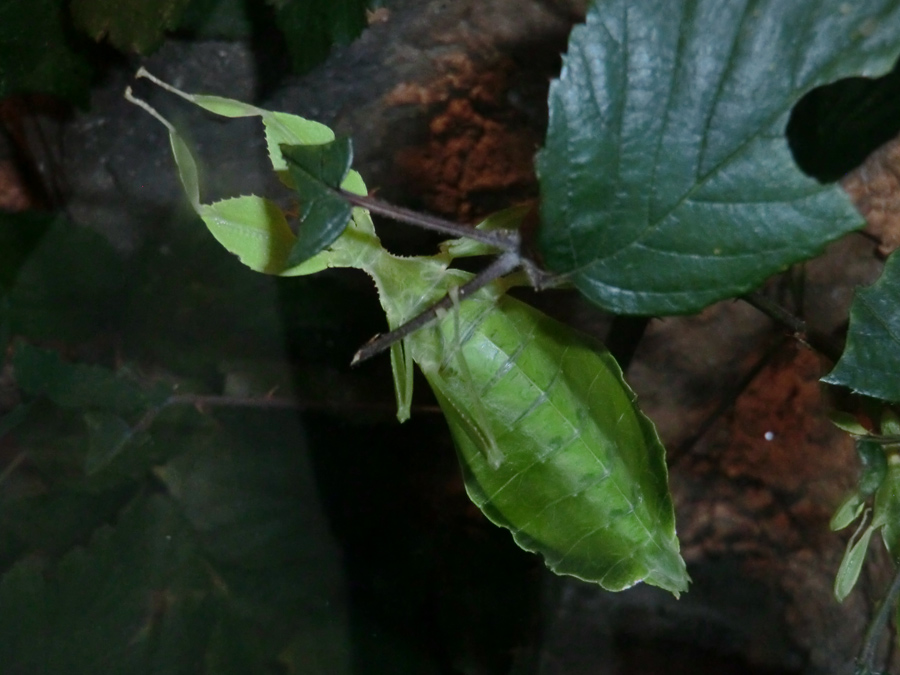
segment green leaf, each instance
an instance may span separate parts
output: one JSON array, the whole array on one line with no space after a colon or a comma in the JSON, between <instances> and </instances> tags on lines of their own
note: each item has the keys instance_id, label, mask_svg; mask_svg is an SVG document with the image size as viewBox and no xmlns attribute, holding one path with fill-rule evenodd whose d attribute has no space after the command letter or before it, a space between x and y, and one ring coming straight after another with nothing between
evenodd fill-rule
<instances>
[{"instance_id":1,"label":"green leaf","mask_svg":"<svg viewBox=\"0 0 900 675\"><path fill-rule=\"evenodd\" d=\"M839 603L850 593L857 581L868 549L869 543L876 528L873 522L863 533L858 540L854 538L849 541L835 580L834 594Z\"/></svg>"},{"instance_id":2,"label":"green leaf","mask_svg":"<svg viewBox=\"0 0 900 675\"><path fill-rule=\"evenodd\" d=\"M284 35L291 58L294 71L302 74L326 58L333 44L345 45L357 37L366 26L366 8L375 4L369 0L268 0L276 9L276 23Z\"/></svg>"},{"instance_id":3,"label":"green leaf","mask_svg":"<svg viewBox=\"0 0 900 675\"><path fill-rule=\"evenodd\" d=\"M269 157L276 172L287 172L288 166L281 152L281 146L308 145L316 145L328 143L336 139L333 131L326 125L291 114L272 111L263 111L263 120Z\"/></svg>"},{"instance_id":4,"label":"green leaf","mask_svg":"<svg viewBox=\"0 0 900 675\"><path fill-rule=\"evenodd\" d=\"M58 405L68 408L96 408L128 414L142 411L148 407L161 404L168 395L165 387L146 389L122 375L98 366L65 363L56 351L37 348L21 342L17 347L12 360L17 382L23 391L33 395L44 395Z\"/></svg>"},{"instance_id":5,"label":"green leaf","mask_svg":"<svg viewBox=\"0 0 900 675\"><path fill-rule=\"evenodd\" d=\"M194 209L224 246L254 270L285 276L296 276L312 274L329 267L360 267L368 257L379 255L380 248L369 213L361 208L351 209L352 219L351 236L338 237L330 248L299 264L292 264L291 257L296 239L287 226L285 214L274 203L255 196L243 196L209 205L200 203L198 173L192 154L176 129L147 103L132 96L128 91L126 97L149 112L169 130L170 142L185 192ZM273 167L280 177L293 188L293 181L280 148L285 145L320 144L334 140L334 134L328 127L297 116L264 110L231 99L185 93L160 80L141 68L136 75L149 79L163 88L201 107L227 117L261 116L265 127L267 145ZM340 187L358 194L367 194L366 187L359 174L351 169ZM323 219L330 221L331 206L325 205Z\"/></svg>"},{"instance_id":6,"label":"green leaf","mask_svg":"<svg viewBox=\"0 0 900 675\"><path fill-rule=\"evenodd\" d=\"M6 1L0 4L0 99L19 92L45 93L59 96L80 105L86 105L92 69L67 28L67 8L64 0L35 0L31 2Z\"/></svg>"},{"instance_id":7,"label":"green leaf","mask_svg":"<svg viewBox=\"0 0 900 675\"><path fill-rule=\"evenodd\" d=\"M889 409L884 409L880 422L880 431L882 435L889 436L900 436L900 419L895 412Z\"/></svg>"},{"instance_id":8,"label":"green leaf","mask_svg":"<svg viewBox=\"0 0 900 675\"><path fill-rule=\"evenodd\" d=\"M642 581L678 594L687 588L688 578L675 533L674 511L668 492L664 450L650 421L638 409L614 359L602 347L578 336L573 330L508 297L502 297L495 310L485 315L483 304L469 300L460 307L461 319L478 316L483 322L461 346L473 382L468 388L451 355L445 356L442 366L434 369L425 358L419 361L444 411L457 446L469 497L495 523L511 530L517 543L524 549L540 553L551 570L597 583L609 590L622 590ZM493 467L483 439L472 425L474 405L470 390L478 392L488 427L505 457L498 467ZM449 318L441 329L445 340L453 334Z\"/></svg>"},{"instance_id":9,"label":"green leaf","mask_svg":"<svg viewBox=\"0 0 900 675\"><path fill-rule=\"evenodd\" d=\"M887 473L887 460L883 445L875 440L862 439L856 442L856 448L861 464L861 472L858 484L861 497L866 498L875 492L883 482Z\"/></svg>"},{"instance_id":10,"label":"green leaf","mask_svg":"<svg viewBox=\"0 0 900 675\"><path fill-rule=\"evenodd\" d=\"M90 411L85 413L84 420L88 430L89 438L88 452L85 461L85 472L89 477L105 468L116 459L134 437L134 431L130 425L118 415L104 411Z\"/></svg>"},{"instance_id":11,"label":"green leaf","mask_svg":"<svg viewBox=\"0 0 900 675\"><path fill-rule=\"evenodd\" d=\"M874 526L882 525L882 537L886 547L891 554L896 565L900 560L900 458L895 456L890 463L886 476L875 494L875 499L873 521Z\"/></svg>"},{"instance_id":12,"label":"green leaf","mask_svg":"<svg viewBox=\"0 0 900 675\"><path fill-rule=\"evenodd\" d=\"M157 672L194 674L210 626L207 600L214 586L198 555L190 531L169 500L157 495L133 504L120 518L115 528L102 528L84 549L76 550L64 557L53 569L45 571L33 561L20 562L0 581L0 636L0 659L6 671L20 673L63 673L79 675L99 672L141 675Z\"/></svg>"},{"instance_id":13,"label":"green leaf","mask_svg":"<svg viewBox=\"0 0 900 675\"><path fill-rule=\"evenodd\" d=\"M129 492L122 490L109 490L101 492L86 492L77 486L72 489L53 489L48 493L33 494L26 491L17 495L5 484L3 501L0 510L0 539L14 542L14 555L0 557L0 564L6 570L18 559L36 551L53 558L58 558L74 546L83 544L98 527L116 518L133 490L133 485L128 488Z\"/></svg>"},{"instance_id":14,"label":"green leaf","mask_svg":"<svg viewBox=\"0 0 900 675\"><path fill-rule=\"evenodd\" d=\"M244 624L243 641L255 635L270 645L270 650L281 651L295 630L317 631L320 651L339 661L346 660L346 636L338 622L343 610L337 603L342 590L340 552L329 531L329 525L319 503L314 473L302 441L304 434L295 414L237 412L219 416L223 434L204 445L198 445L158 469L157 474L191 525L221 583L228 587L228 601ZM322 666L321 672L347 673L347 668Z\"/></svg>"},{"instance_id":15,"label":"green leaf","mask_svg":"<svg viewBox=\"0 0 900 675\"><path fill-rule=\"evenodd\" d=\"M841 411L833 411L828 414L829 420L838 428L850 434L860 436L866 436L870 434L869 430L862 425L853 414Z\"/></svg>"},{"instance_id":16,"label":"green leaf","mask_svg":"<svg viewBox=\"0 0 900 675\"><path fill-rule=\"evenodd\" d=\"M299 172L313 179L317 183L322 183L333 189L339 188L349 172L353 156L352 143L350 138L346 136L337 136L332 140L325 143L312 145L308 144L284 146L280 148L282 155L287 162L292 174ZM301 198L308 197L304 189L297 188Z\"/></svg>"},{"instance_id":17,"label":"green leaf","mask_svg":"<svg viewBox=\"0 0 900 675\"><path fill-rule=\"evenodd\" d=\"M242 263L254 271L270 274L283 273L288 266L287 259L296 239L289 227L284 214L274 202L260 197L248 195L219 201L209 205L198 205L198 212L212 234L227 250L237 255Z\"/></svg>"},{"instance_id":18,"label":"green leaf","mask_svg":"<svg viewBox=\"0 0 900 675\"><path fill-rule=\"evenodd\" d=\"M830 521L829 526L832 531L838 531L848 526L858 518L863 512L865 505L865 499L860 495L859 491L853 491L838 508Z\"/></svg>"},{"instance_id":19,"label":"green leaf","mask_svg":"<svg viewBox=\"0 0 900 675\"><path fill-rule=\"evenodd\" d=\"M537 160L542 200L542 223L536 240L548 269L566 275L593 302L618 313L654 315L693 312L715 301L744 293L792 263L814 256L830 241L863 224L847 197L836 185L822 185L797 170L784 135L792 107L809 89L851 75L875 76L889 70L899 51L900 7L892 0L850 4L841 0L650 0L643 2L612 0L592 3L586 24L573 29L561 77L550 86L548 138Z\"/></svg>"},{"instance_id":20,"label":"green leaf","mask_svg":"<svg viewBox=\"0 0 900 675\"><path fill-rule=\"evenodd\" d=\"M71 5L72 18L77 26L99 42L105 38L120 51L147 54L161 43L166 31L177 28L182 14L189 4L191 0L72 0Z\"/></svg>"},{"instance_id":21,"label":"green leaf","mask_svg":"<svg viewBox=\"0 0 900 675\"><path fill-rule=\"evenodd\" d=\"M42 339L79 341L92 338L121 316L124 295L127 285L122 258L99 233L76 225L59 216L52 216L49 220L34 214L0 214L0 224L8 236L2 243L11 245L18 252L6 251L4 264L11 265L3 274L4 279L15 278L8 295L8 306L1 311L7 314L13 334ZM40 237L27 232L33 225ZM22 233L20 239L12 232Z\"/></svg>"},{"instance_id":22,"label":"green leaf","mask_svg":"<svg viewBox=\"0 0 900 675\"><path fill-rule=\"evenodd\" d=\"M342 184L349 171L352 158L352 148L349 137L340 137L326 144L310 145L280 146L282 155L287 162L292 179L300 200L299 226L296 241L287 259L287 266L295 266L305 262L331 245L343 232L350 222L352 209L351 205L333 190Z\"/></svg>"},{"instance_id":23,"label":"green leaf","mask_svg":"<svg viewBox=\"0 0 900 675\"><path fill-rule=\"evenodd\" d=\"M851 306L849 330L845 350L835 367L822 381L832 384L845 386L857 393L894 402L900 402L900 257L895 253L888 258L881 276L872 286L858 290Z\"/></svg>"}]
</instances>

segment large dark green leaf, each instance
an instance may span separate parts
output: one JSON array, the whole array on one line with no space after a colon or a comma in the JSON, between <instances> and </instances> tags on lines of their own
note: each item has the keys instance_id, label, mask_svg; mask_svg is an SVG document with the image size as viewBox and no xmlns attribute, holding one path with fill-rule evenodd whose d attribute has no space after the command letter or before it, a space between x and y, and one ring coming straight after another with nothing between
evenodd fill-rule
<instances>
[{"instance_id":1,"label":"large dark green leaf","mask_svg":"<svg viewBox=\"0 0 900 675\"><path fill-rule=\"evenodd\" d=\"M538 159L543 218L537 241L549 270L569 275L580 291L597 304L620 313L667 314L695 311L714 301L746 292L775 272L818 253L824 244L862 224L847 198L836 186L824 186L797 171L784 135L792 106L809 89L851 74L878 75L889 69L900 48L900 4L894 0L848 3L841 0L612 0L593 4L585 24L573 30L561 78L551 86L549 133Z\"/></svg>"},{"instance_id":2,"label":"large dark green leaf","mask_svg":"<svg viewBox=\"0 0 900 675\"><path fill-rule=\"evenodd\" d=\"M31 561L20 562L0 581L0 660L6 673L65 673L76 675L100 672L137 675L164 672L173 674L201 672L204 638L210 629L208 598L215 588L199 557L189 529L169 499L158 496L136 503L123 514L115 529L103 527L86 548L74 550L48 571Z\"/></svg>"},{"instance_id":3,"label":"large dark green leaf","mask_svg":"<svg viewBox=\"0 0 900 675\"><path fill-rule=\"evenodd\" d=\"M31 3L6 0L0 3L0 99L17 92L38 92L56 95L80 104L87 103L87 92L91 71L88 61L73 47L74 38L66 28L66 9L64 0L35 0Z\"/></svg>"},{"instance_id":4,"label":"large dark green leaf","mask_svg":"<svg viewBox=\"0 0 900 675\"><path fill-rule=\"evenodd\" d=\"M366 26L366 8L380 4L372 0L268 0L276 9L276 23L284 34L293 64L294 70L299 73L307 71L325 58L333 44L344 45L356 38Z\"/></svg>"},{"instance_id":5,"label":"large dark green leaf","mask_svg":"<svg viewBox=\"0 0 900 675\"><path fill-rule=\"evenodd\" d=\"M61 216L51 217L28 213L0 215L0 224L5 232L1 243L12 247L0 256L3 267L0 280L15 279L8 295L8 306L4 307L13 333L39 339L80 341L90 339L121 318L123 300L128 287L125 267L121 257L100 234L87 228L74 225Z\"/></svg>"},{"instance_id":6,"label":"large dark green leaf","mask_svg":"<svg viewBox=\"0 0 900 675\"><path fill-rule=\"evenodd\" d=\"M303 441L303 431L293 413L237 412L219 419L224 426L222 436L205 446L199 445L159 469L156 473L188 519L219 579L229 588L229 602L234 613L244 624L242 640L252 631L270 652L281 650L292 636L314 637L319 643L316 649L323 660L313 672L346 673L341 599L342 581L338 552L318 499L316 484Z\"/></svg>"},{"instance_id":7,"label":"large dark green leaf","mask_svg":"<svg viewBox=\"0 0 900 675\"><path fill-rule=\"evenodd\" d=\"M157 46L162 40L166 31L178 27L181 16L191 0L72 0L71 7L72 16L76 24L95 39L99 41L105 38L118 49L125 52L147 53Z\"/></svg>"},{"instance_id":8,"label":"large dark green leaf","mask_svg":"<svg viewBox=\"0 0 900 675\"><path fill-rule=\"evenodd\" d=\"M900 257L895 253L888 259L880 279L870 287L858 290L851 306L849 332L845 351L833 370L822 380L828 383L845 386L861 394L895 402L900 401Z\"/></svg>"}]
</instances>

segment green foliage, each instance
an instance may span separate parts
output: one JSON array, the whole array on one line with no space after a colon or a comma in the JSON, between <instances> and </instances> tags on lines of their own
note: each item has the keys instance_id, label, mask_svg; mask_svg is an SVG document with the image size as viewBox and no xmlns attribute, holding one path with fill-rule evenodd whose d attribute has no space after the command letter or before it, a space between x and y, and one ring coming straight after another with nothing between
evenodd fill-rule
<instances>
[{"instance_id":1,"label":"green foliage","mask_svg":"<svg viewBox=\"0 0 900 675\"><path fill-rule=\"evenodd\" d=\"M897 563L900 558L900 458L895 453L897 445L893 432L894 418L892 413L886 412L882 419L881 430L892 435L882 436L867 433L857 439L856 447L862 467L857 487L838 508L831 521L831 529L836 530L844 529L863 516L857 530L848 542L846 550L835 580L834 595L841 602L851 591L859 577L872 535L881 529L883 542ZM874 494L872 509L866 508L867 503ZM873 514L871 523L865 524L870 510Z\"/></svg>"},{"instance_id":2,"label":"green foliage","mask_svg":"<svg viewBox=\"0 0 900 675\"><path fill-rule=\"evenodd\" d=\"M340 137L328 143L316 145L281 146L281 152L288 165L291 178L300 200L300 209L298 220L302 225L297 232L297 237L285 264L292 267L303 263L328 247L341 235L351 220L351 205L336 192L346 178L352 161L352 147L349 137Z\"/></svg>"},{"instance_id":3,"label":"green foliage","mask_svg":"<svg viewBox=\"0 0 900 675\"><path fill-rule=\"evenodd\" d=\"M109 410L125 414L131 414L163 403L169 394L166 388L145 389L123 374L115 374L104 368L80 364L65 364L56 351L39 349L24 343L18 346L12 360L16 375L16 381L21 389L28 394L45 396L61 407L82 407Z\"/></svg>"},{"instance_id":4,"label":"green foliage","mask_svg":"<svg viewBox=\"0 0 900 675\"><path fill-rule=\"evenodd\" d=\"M346 672L340 616L328 606L336 589L329 535L318 509L316 492L293 414L251 413L224 415L212 425L191 408L158 415L161 400L141 395L125 377L100 368L62 362L50 352L20 345L15 373L43 398L9 414L17 418L5 426L28 451L31 472L0 477L4 488L0 513L0 565L7 571L0 582L0 660L15 672L96 672L99 663L109 673L218 672L211 664L237 663L242 672L263 672L287 644L315 635L320 640L291 673L310 667L327 672ZM141 418L154 415L154 424L130 425L112 411L141 403L150 406ZM127 457L111 453L124 435L130 436ZM63 383L79 380L74 388L54 385L53 375ZM82 412L87 427L72 426ZM41 476L41 483L30 484L28 476ZM49 397L67 409L47 403Z\"/></svg>"},{"instance_id":5,"label":"green foliage","mask_svg":"<svg viewBox=\"0 0 900 675\"><path fill-rule=\"evenodd\" d=\"M897 309L900 305L900 258L895 253L888 260L878 281L871 286L857 291L850 312L850 324L846 348L840 360L823 381L833 384L845 386L860 394L900 403L900 313Z\"/></svg>"},{"instance_id":6,"label":"green foliage","mask_svg":"<svg viewBox=\"0 0 900 675\"><path fill-rule=\"evenodd\" d=\"M345 672L345 655L327 646L334 643L334 615L322 615L309 607L327 606L330 588L309 589L310 574L327 561L315 536L321 534L309 517L308 469L299 462L296 450L274 439L286 426L269 421L255 429L266 440L261 449L242 445L240 427L231 427L232 441L199 447L159 470L172 495L137 496L123 510L114 527L102 526L84 547L75 549L53 564L27 559L14 566L0 581L0 658L9 672L34 673L159 673L226 673L230 661L243 672L268 672L274 657L296 632L319 634L317 672Z\"/></svg>"},{"instance_id":7,"label":"green foliage","mask_svg":"<svg viewBox=\"0 0 900 675\"><path fill-rule=\"evenodd\" d=\"M792 106L810 89L842 77L885 73L897 56L900 7L891 0L852 5L841 0L765 2L656 1L637 3L618 0L592 3L585 25L573 29L563 71L551 88L549 127L545 146L537 158L542 200L538 244L549 270L564 274L592 301L616 313L655 315L696 311L716 300L743 294L786 266L821 252L824 244L861 225L861 218L837 185L823 185L797 171L784 134Z\"/></svg>"},{"instance_id":8,"label":"green foliage","mask_svg":"<svg viewBox=\"0 0 900 675\"><path fill-rule=\"evenodd\" d=\"M70 10L75 25L97 41L106 39L121 52L144 54L148 53L157 47L162 41L166 32L179 26L181 17L191 0L71 0Z\"/></svg>"},{"instance_id":9,"label":"green foliage","mask_svg":"<svg viewBox=\"0 0 900 675\"><path fill-rule=\"evenodd\" d=\"M203 659L201 634L208 632L212 581L204 568L189 528L170 500L161 496L139 500L125 511L117 528L102 528L85 549L73 551L48 571L33 561L23 561L6 574L0 584L0 606L4 606L0 628L0 659L11 672L34 673L48 672L91 673L101 669L108 673L194 672Z\"/></svg>"},{"instance_id":10,"label":"green foliage","mask_svg":"<svg viewBox=\"0 0 900 675\"><path fill-rule=\"evenodd\" d=\"M2 256L5 299L0 306L0 321L12 334L24 334L36 339L45 339L82 341L112 321L121 307L126 285L124 266L121 259L101 235L86 228L75 227L62 216L27 213L0 214L1 235L4 246Z\"/></svg>"},{"instance_id":11,"label":"green foliage","mask_svg":"<svg viewBox=\"0 0 900 675\"><path fill-rule=\"evenodd\" d=\"M169 32L179 30L209 37L247 40L254 32L270 31L273 23L281 31L295 72L306 72L326 58L332 46L348 44L365 29L367 10L379 6L378 0L268 0L260 12L261 0L35 0L31 2L0 2L0 99L15 93L44 93L60 97L82 106L88 103L88 88L94 67L85 35L98 42L104 41L125 54L148 54L159 46Z\"/></svg>"},{"instance_id":12,"label":"green foliage","mask_svg":"<svg viewBox=\"0 0 900 675\"><path fill-rule=\"evenodd\" d=\"M67 28L67 9L65 0L34 0L34 2L21 2L9 1L0 3L0 98L23 92L38 92L52 94L82 105L87 104L87 88L91 75L89 62L79 48L76 39Z\"/></svg>"},{"instance_id":13,"label":"green foliage","mask_svg":"<svg viewBox=\"0 0 900 675\"><path fill-rule=\"evenodd\" d=\"M410 415L412 361L419 365L441 403L457 445L469 495L491 520L511 530L519 546L542 554L552 568L618 591L642 580L679 594L689 582L675 535L673 507L667 490L664 452L652 425L638 410L617 366L605 350L523 304L504 296L504 282L494 282L461 305L452 314L391 347L400 420ZM396 328L471 276L450 268L452 244L434 257L398 258L382 249L367 212L355 208L351 224L335 242L299 267L291 267L283 249L295 246L277 218L269 217L231 229L228 249L257 268L284 274L311 273L327 267L343 266L361 268L374 278L389 325ZM292 116L242 108L239 103L175 92L193 102L228 114L260 114L265 122L270 149L305 144L299 136L310 123ZM304 172L293 171L304 214L303 198L318 198L325 186L311 187L309 180L334 185L344 176L343 159L337 171L320 159L336 145L317 145L304 159ZM167 124L176 158L190 201L199 193L193 161L175 129ZM255 257L258 250L268 251L267 261L286 259L285 270L275 270ZM352 171L343 184L362 194L366 188ZM193 206L214 232L216 222L208 217L205 204ZM280 170L285 159L273 154L273 169Z\"/></svg>"},{"instance_id":14,"label":"green foliage","mask_svg":"<svg viewBox=\"0 0 900 675\"><path fill-rule=\"evenodd\" d=\"M266 0L276 8L276 23L288 39L288 47L295 72L305 72L325 58L334 44L341 45L347 44L358 36L366 26L366 10L382 4L375 0Z\"/></svg>"}]
</instances>

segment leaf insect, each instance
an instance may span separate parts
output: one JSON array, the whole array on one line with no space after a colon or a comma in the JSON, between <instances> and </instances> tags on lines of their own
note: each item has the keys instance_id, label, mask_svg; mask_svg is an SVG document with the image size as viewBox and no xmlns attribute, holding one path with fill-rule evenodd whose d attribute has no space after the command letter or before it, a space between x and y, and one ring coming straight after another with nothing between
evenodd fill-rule
<instances>
[{"instance_id":1,"label":"leaf insect","mask_svg":"<svg viewBox=\"0 0 900 675\"><path fill-rule=\"evenodd\" d=\"M158 80L142 69L137 73L210 112L229 117L259 116L263 122L273 170L304 199L324 199L324 190L336 190L353 205L348 226L313 256L292 255L300 239L290 229L283 211L267 198L246 195L205 205L200 200L196 166L189 149L174 127L128 90L125 96L167 125L173 153L188 199L215 238L252 270L285 276L308 275L333 266L363 269L374 281L391 331L371 341L354 359L355 363L389 348L400 421L409 417L412 389L412 364L419 365L448 420L469 497L491 521L510 530L519 547L541 554L549 568L620 591L642 581L679 594L689 582L677 539L672 502L668 492L664 451L652 423L641 413L617 363L602 346L507 294L510 287L524 283L541 285L547 280L521 249L519 234L508 226L524 219L524 210L500 212L473 230L370 200L361 177L347 165L325 181L317 168L337 158L344 162L344 153L323 147L301 154L299 168L287 160L297 146L325 146L334 140L334 132L317 122L220 97L186 94ZM381 247L369 212L431 225L439 231L468 237L446 242L435 256L398 257ZM450 265L456 258L500 252L479 278ZM317 210L326 231L333 209ZM305 172L298 181L292 176L298 169Z\"/></svg>"}]
</instances>

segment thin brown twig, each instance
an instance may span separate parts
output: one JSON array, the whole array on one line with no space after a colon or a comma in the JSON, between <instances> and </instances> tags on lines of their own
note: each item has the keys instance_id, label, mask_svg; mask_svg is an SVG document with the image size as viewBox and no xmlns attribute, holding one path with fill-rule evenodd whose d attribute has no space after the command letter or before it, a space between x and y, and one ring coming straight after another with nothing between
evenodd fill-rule
<instances>
[{"instance_id":1,"label":"thin brown twig","mask_svg":"<svg viewBox=\"0 0 900 675\"><path fill-rule=\"evenodd\" d=\"M778 304L758 292L754 292L739 297L739 298L789 330L794 338L804 343L833 362L838 362L842 350L831 340L824 336L811 332L806 322Z\"/></svg>"}]
</instances>

